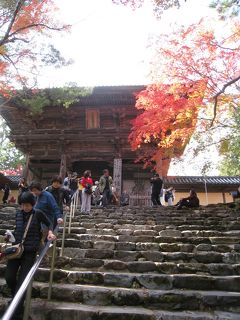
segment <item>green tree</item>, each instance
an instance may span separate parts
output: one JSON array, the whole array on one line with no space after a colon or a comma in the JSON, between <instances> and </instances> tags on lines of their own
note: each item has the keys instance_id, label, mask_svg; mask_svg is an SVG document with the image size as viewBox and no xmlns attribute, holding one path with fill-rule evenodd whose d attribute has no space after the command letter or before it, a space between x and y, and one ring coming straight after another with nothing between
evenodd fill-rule
<instances>
[{"instance_id":1,"label":"green tree","mask_svg":"<svg viewBox=\"0 0 240 320\"><path fill-rule=\"evenodd\" d=\"M220 171L221 174L226 175L240 175L240 147L239 149L240 143L240 107L238 107L235 111L233 118L234 125L230 135L228 139L222 142L220 149L220 153L223 155L223 159L219 167Z\"/></svg>"},{"instance_id":2,"label":"green tree","mask_svg":"<svg viewBox=\"0 0 240 320\"><path fill-rule=\"evenodd\" d=\"M211 9L212 8L218 9L217 10L221 19L225 20L225 19L230 17L237 16L240 14L240 1L238 0L214 0L210 5Z\"/></svg>"},{"instance_id":3,"label":"green tree","mask_svg":"<svg viewBox=\"0 0 240 320\"><path fill-rule=\"evenodd\" d=\"M220 18L224 20L227 18L234 16L238 16L240 13L240 1L238 0L214 0L208 5L212 8L216 9L219 14ZM180 8L181 6L181 1L179 0L152 0L154 11L157 17L161 17L164 11L174 7ZM116 4L120 4L124 5L129 6L133 9L136 9L142 6L145 0L111 0ZM184 1L187 2L187 0Z\"/></svg>"},{"instance_id":4,"label":"green tree","mask_svg":"<svg viewBox=\"0 0 240 320\"><path fill-rule=\"evenodd\" d=\"M25 160L25 158L23 154L17 149L15 147L14 143L10 142L8 138L8 135L10 131L5 121L1 118L0 119L0 126L1 124L0 131L0 171L11 170L15 171L18 167L24 164Z\"/></svg>"}]
</instances>

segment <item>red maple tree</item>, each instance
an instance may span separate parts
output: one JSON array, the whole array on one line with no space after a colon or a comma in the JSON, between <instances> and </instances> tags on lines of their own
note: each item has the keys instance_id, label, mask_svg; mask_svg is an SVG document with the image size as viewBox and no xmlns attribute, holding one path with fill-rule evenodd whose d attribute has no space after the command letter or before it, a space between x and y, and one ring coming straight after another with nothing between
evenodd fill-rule
<instances>
[{"instance_id":1,"label":"red maple tree","mask_svg":"<svg viewBox=\"0 0 240 320\"><path fill-rule=\"evenodd\" d=\"M211 29L209 23L202 19L198 24L194 24L187 27L181 27L171 34L159 36L156 43L156 54L153 64L153 78L157 84L149 86L137 96L136 108L144 110L134 121L130 140L133 150L140 149L140 158L147 165L155 164L155 169L162 174L166 175L169 164L171 158L180 156L196 127L199 107L213 104L212 112L208 114L208 121L204 122L205 127L210 121L211 126L216 120L216 115L222 111L226 112L228 108L236 104L239 94L232 94L234 89L226 90L239 81L240 77L239 65L240 57L240 21L232 21L232 28L228 27L224 35ZM182 93L190 90L194 92L185 99ZM172 85L163 85L168 83ZM172 94L168 95L170 90ZM165 165L162 164L165 159Z\"/></svg>"},{"instance_id":2,"label":"red maple tree","mask_svg":"<svg viewBox=\"0 0 240 320\"><path fill-rule=\"evenodd\" d=\"M190 81L203 80L207 84L204 98L206 102L214 103L214 112L213 119L216 115L218 106L225 105L231 98L231 94L224 94L227 88L237 83L240 79L240 69L239 65L240 57L240 21L233 19L225 30L224 34L211 27L212 21L201 19L199 23L193 24L187 27L182 26L172 33L167 35L162 35L157 38L156 45L157 46L156 53L153 63L153 77L156 81L172 83L184 83Z\"/></svg>"},{"instance_id":3,"label":"red maple tree","mask_svg":"<svg viewBox=\"0 0 240 320\"><path fill-rule=\"evenodd\" d=\"M138 150L138 160L144 162L146 166L153 166L161 175L166 176L170 161L173 156L179 156L183 153L184 149L196 127L198 112L202 102L206 85L205 81L197 81L186 84L172 85L155 84L151 85L137 95L137 99L136 108L142 111L133 122L132 132L129 137L130 144L133 150Z\"/></svg>"}]
</instances>

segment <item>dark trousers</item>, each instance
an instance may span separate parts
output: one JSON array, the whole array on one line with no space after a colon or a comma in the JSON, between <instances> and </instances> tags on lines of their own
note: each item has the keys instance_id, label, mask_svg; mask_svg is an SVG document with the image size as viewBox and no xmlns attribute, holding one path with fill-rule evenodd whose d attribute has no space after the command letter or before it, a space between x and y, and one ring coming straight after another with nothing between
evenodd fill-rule
<instances>
[{"instance_id":1,"label":"dark trousers","mask_svg":"<svg viewBox=\"0 0 240 320\"><path fill-rule=\"evenodd\" d=\"M182 201L181 199L177 205L178 205L178 208L186 207L191 208L198 207L197 205L192 203L188 200L184 199L182 199Z\"/></svg>"},{"instance_id":2,"label":"dark trousers","mask_svg":"<svg viewBox=\"0 0 240 320\"><path fill-rule=\"evenodd\" d=\"M154 206L161 205L160 198L160 193L156 192L153 192L151 195L151 199L152 203Z\"/></svg>"},{"instance_id":3,"label":"dark trousers","mask_svg":"<svg viewBox=\"0 0 240 320\"><path fill-rule=\"evenodd\" d=\"M2 200L3 203L7 203L8 198L9 196L9 192L4 192L4 194Z\"/></svg>"},{"instance_id":4,"label":"dark trousers","mask_svg":"<svg viewBox=\"0 0 240 320\"><path fill-rule=\"evenodd\" d=\"M15 297L14 296L20 287L27 275L34 263L35 262L36 254L35 252L24 252L21 258L19 259L8 260L7 265L5 276L5 279L7 283L8 286L11 290L12 297ZM14 316L10 319L22 319L24 309L24 305L25 295L24 295L15 311Z\"/></svg>"},{"instance_id":5,"label":"dark trousers","mask_svg":"<svg viewBox=\"0 0 240 320\"><path fill-rule=\"evenodd\" d=\"M79 190L79 194L80 204L82 204L82 190Z\"/></svg>"},{"instance_id":6,"label":"dark trousers","mask_svg":"<svg viewBox=\"0 0 240 320\"><path fill-rule=\"evenodd\" d=\"M110 190L111 189L104 189L103 194L102 202L102 206L105 207L109 204L111 200L112 194Z\"/></svg>"}]
</instances>

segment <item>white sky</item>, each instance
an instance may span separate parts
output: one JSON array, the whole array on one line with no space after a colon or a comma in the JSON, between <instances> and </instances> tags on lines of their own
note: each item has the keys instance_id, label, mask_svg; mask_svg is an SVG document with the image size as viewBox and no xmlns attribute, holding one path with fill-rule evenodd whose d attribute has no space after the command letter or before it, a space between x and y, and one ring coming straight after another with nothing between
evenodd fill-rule
<instances>
[{"instance_id":1,"label":"white sky","mask_svg":"<svg viewBox=\"0 0 240 320\"><path fill-rule=\"evenodd\" d=\"M174 9L166 11L159 22L154 16L150 0L145 0L145 5L141 8L134 11L127 7L119 5L114 5L111 0L54 0L59 8L59 18L64 21L73 25L71 33L59 36L54 35L53 43L58 47L65 57L74 59L74 64L59 70L48 68L42 71L39 81L39 85L45 87L61 86L69 82L74 82L81 86L110 85L119 85L146 84L152 81L148 77L150 69L149 63L151 59L151 48L148 48L148 40L151 35L170 31L172 24L176 21L181 24L196 22L202 17L214 13L214 11L208 8L209 0L192 0L184 1L180 10Z\"/></svg>"}]
</instances>

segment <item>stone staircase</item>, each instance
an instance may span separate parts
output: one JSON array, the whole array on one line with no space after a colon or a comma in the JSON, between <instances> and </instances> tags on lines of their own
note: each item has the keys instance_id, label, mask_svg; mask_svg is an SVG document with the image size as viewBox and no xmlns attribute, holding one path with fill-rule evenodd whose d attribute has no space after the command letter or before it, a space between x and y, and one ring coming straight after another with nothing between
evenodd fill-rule
<instances>
[{"instance_id":1,"label":"stone staircase","mask_svg":"<svg viewBox=\"0 0 240 320\"><path fill-rule=\"evenodd\" d=\"M123 208L93 209L91 216L76 214L73 220L71 234L66 234L64 254L56 259L52 297L52 301L47 301L47 297L49 273L48 264L45 262L36 274L33 288L32 319L37 320L156 320L213 320L240 319L240 211L224 205L202 207L196 211L189 209L178 211L173 207L151 208ZM0 209L0 235L4 234L6 229L11 229L14 224L15 208L7 207ZM3 311L9 295L4 279L5 265L0 265L0 307ZM61 233L57 242L59 253L61 245Z\"/></svg>"}]
</instances>

